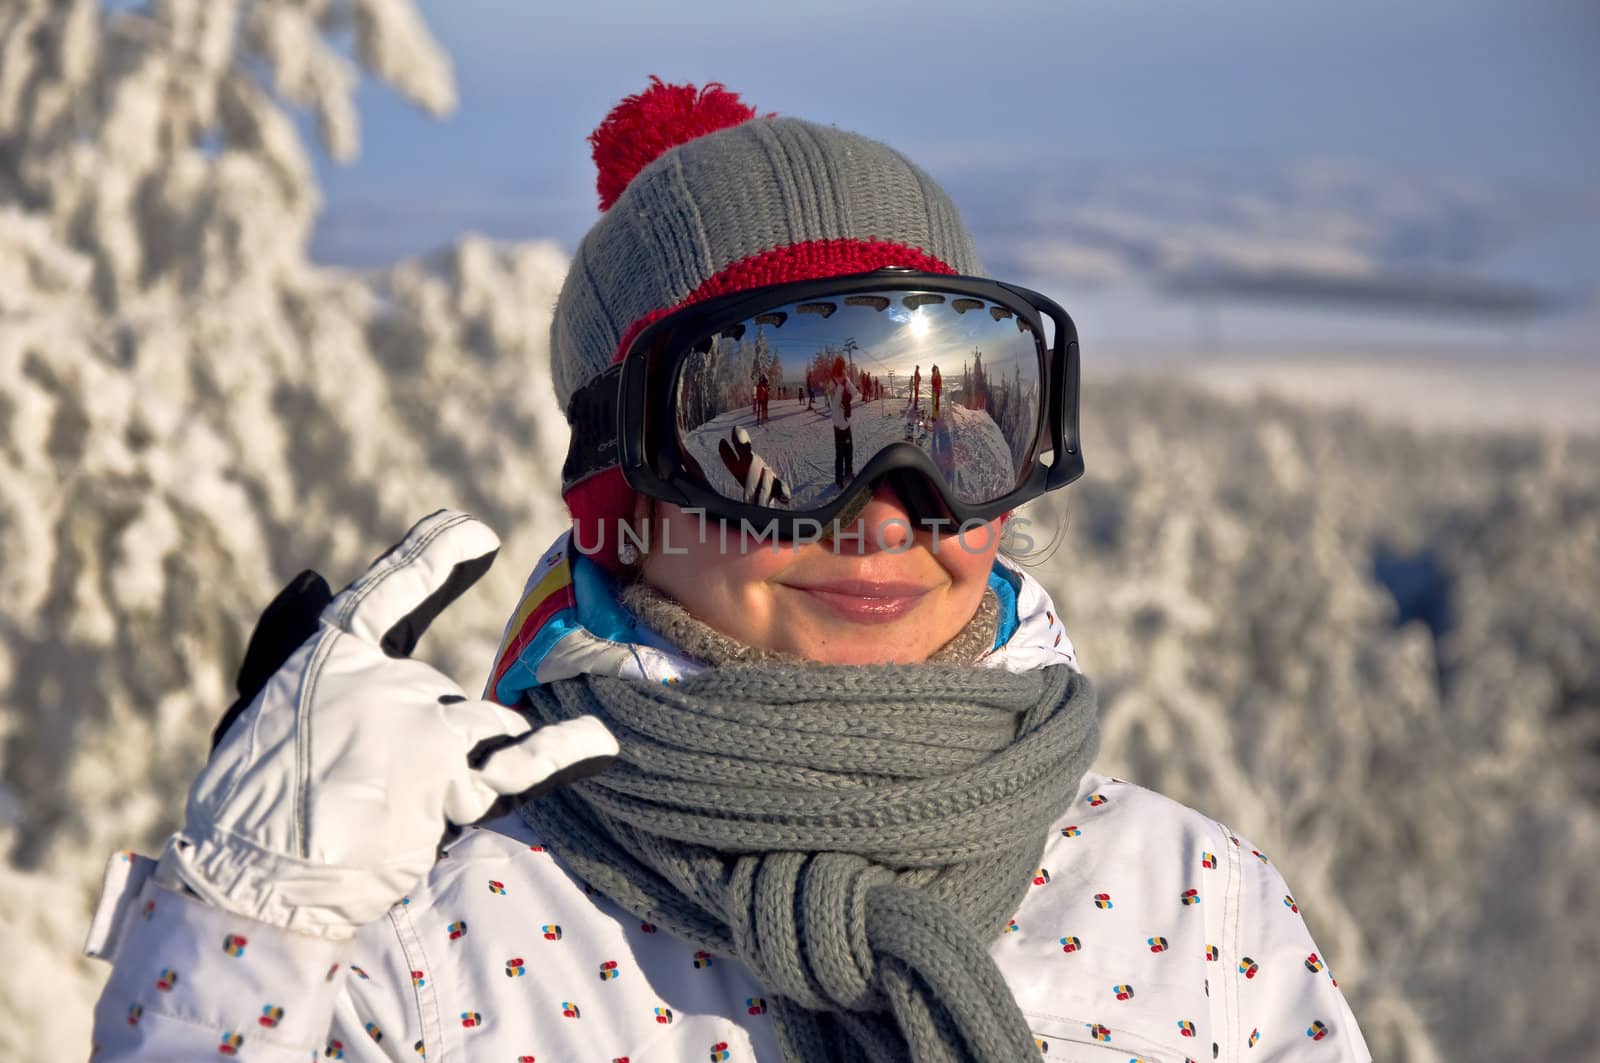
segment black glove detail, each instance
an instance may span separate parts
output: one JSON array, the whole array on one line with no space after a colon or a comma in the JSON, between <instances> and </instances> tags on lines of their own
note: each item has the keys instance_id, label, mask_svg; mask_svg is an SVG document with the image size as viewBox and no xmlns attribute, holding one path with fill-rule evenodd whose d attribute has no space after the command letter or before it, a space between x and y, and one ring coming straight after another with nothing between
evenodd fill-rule
<instances>
[{"instance_id":1,"label":"black glove detail","mask_svg":"<svg viewBox=\"0 0 1600 1063\"><path fill-rule=\"evenodd\" d=\"M239 697L227 710L213 732L211 747L214 750L235 720L242 714L272 676L304 642L317 632L321 614L333 597L330 587L319 573L307 569L292 579L264 610L252 634L236 680Z\"/></svg>"}]
</instances>

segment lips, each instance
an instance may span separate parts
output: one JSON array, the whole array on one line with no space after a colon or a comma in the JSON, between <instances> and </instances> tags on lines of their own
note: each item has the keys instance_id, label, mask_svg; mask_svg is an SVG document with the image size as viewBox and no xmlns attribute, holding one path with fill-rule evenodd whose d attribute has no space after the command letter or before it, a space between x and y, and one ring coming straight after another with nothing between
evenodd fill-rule
<instances>
[{"instance_id":1,"label":"lips","mask_svg":"<svg viewBox=\"0 0 1600 1063\"><path fill-rule=\"evenodd\" d=\"M862 623L886 623L899 619L914 610L933 588L910 582L846 579L804 584L786 584L790 589L806 595L812 602L851 622Z\"/></svg>"}]
</instances>

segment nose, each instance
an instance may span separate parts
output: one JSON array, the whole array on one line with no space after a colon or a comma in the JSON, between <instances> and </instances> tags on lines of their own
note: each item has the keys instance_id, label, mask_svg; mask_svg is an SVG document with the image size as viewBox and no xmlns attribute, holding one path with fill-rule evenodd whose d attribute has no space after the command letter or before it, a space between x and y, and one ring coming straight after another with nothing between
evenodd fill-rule
<instances>
[{"instance_id":1,"label":"nose","mask_svg":"<svg viewBox=\"0 0 1600 1063\"><path fill-rule=\"evenodd\" d=\"M893 488L885 481L879 481L869 500L856 517L837 538L839 551L849 553L853 541L855 548L854 552L862 554L880 551L900 552L912 547L915 536L915 528L907 507Z\"/></svg>"}]
</instances>

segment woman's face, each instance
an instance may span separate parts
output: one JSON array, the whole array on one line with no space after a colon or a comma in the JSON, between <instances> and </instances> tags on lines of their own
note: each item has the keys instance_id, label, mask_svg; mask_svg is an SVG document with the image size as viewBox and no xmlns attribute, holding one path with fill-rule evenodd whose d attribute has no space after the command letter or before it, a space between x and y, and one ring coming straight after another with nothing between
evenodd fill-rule
<instances>
[{"instance_id":1,"label":"woman's face","mask_svg":"<svg viewBox=\"0 0 1600 1063\"><path fill-rule=\"evenodd\" d=\"M956 536L952 528L915 530L900 500L887 486L880 486L848 532L837 539L796 545L751 541L741 548L736 526L728 526L726 550L720 540L720 524L660 502L650 523L651 547L643 562L643 577L709 626L748 645L835 664L915 663L923 661L962 630L978 609L999 543L1000 527L998 520Z\"/></svg>"}]
</instances>

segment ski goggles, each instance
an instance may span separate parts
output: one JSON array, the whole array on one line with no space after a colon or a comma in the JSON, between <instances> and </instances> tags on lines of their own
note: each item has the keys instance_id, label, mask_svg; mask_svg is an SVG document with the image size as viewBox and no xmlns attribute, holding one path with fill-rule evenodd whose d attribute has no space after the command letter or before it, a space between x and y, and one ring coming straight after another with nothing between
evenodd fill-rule
<instances>
[{"instance_id":1,"label":"ski goggles","mask_svg":"<svg viewBox=\"0 0 1600 1063\"><path fill-rule=\"evenodd\" d=\"M676 310L640 330L619 361L574 395L566 412L574 433L563 472L564 490L615 465L638 493L726 521L749 521L788 541L839 519L863 492L887 480L916 521L986 521L1083 475L1078 433L1079 362L1076 327L1061 306L1037 292L997 281L889 268L861 274L770 286L717 297Z\"/></svg>"}]
</instances>

